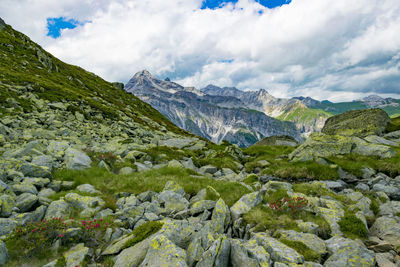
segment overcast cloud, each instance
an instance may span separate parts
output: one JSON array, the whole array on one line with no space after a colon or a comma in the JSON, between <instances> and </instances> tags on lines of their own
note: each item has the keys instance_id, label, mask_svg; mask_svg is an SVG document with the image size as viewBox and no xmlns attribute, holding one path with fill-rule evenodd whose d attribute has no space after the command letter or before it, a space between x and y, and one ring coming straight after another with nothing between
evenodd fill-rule
<instances>
[{"instance_id":1,"label":"overcast cloud","mask_svg":"<svg viewBox=\"0 0 400 267\"><path fill-rule=\"evenodd\" d=\"M201 88L211 83L221 86L235 86L243 90L264 88L277 97L310 96L317 99L328 99L334 101L352 100L370 94L400 97L400 0L293 0L291 4L272 9L268 9L252 0L239 0L235 5L229 4L217 9L200 9L203 0L70 0L66 1L42 0L0 0L0 15L6 22L29 36L53 54L68 63L78 65L97 74L110 81L127 82L138 70L147 69L159 78L169 77L181 84ZM55 17L61 17L90 22L72 29L63 30L60 38L54 39L47 36L46 19Z\"/></svg>"}]
</instances>

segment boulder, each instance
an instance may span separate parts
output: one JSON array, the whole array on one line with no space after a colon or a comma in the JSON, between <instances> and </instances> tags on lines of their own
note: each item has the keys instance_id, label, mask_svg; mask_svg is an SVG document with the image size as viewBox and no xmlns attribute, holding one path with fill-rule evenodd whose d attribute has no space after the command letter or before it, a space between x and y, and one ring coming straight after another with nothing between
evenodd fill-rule
<instances>
[{"instance_id":1,"label":"boulder","mask_svg":"<svg viewBox=\"0 0 400 267\"><path fill-rule=\"evenodd\" d=\"M358 266L362 267L367 266L375 267L375 254L371 251L362 246L358 243L353 240L335 236L325 242L328 249L330 256L324 264L324 266L328 267L347 266Z\"/></svg>"},{"instance_id":2,"label":"boulder","mask_svg":"<svg viewBox=\"0 0 400 267\"><path fill-rule=\"evenodd\" d=\"M130 267L139 266L143 261L144 260L148 250L150 241L149 239L145 239L131 247L125 249L117 256L116 257L114 266L125 267Z\"/></svg>"},{"instance_id":3,"label":"boulder","mask_svg":"<svg viewBox=\"0 0 400 267\"><path fill-rule=\"evenodd\" d=\"M213 230L218 233L223 233L226 227L229 225L231 217L228 206L225 203L221 197L217 202L212 213L211 224Z\"/></svg>"},{"instance_id":4,"label":"boulder","mask_svg":"<svg viewBox=\"0 0 400 267\"><path fill-rule=\"evenodd\" d=\"M186 254L185 250L177 246L173 243L164 235L158 235L153 238L150 241L149 247L146 255L143 261L140 265L142 267L149 266L147 267L154 266L168 266L185 267L187 266L186 259Z\"/></svg>"},{"instance_id":5,"label":"boulder","mask_svg":"<svg viewBox=\"0 0 400 267\"><path fill-rule=\"evenodd\" d=\"M395 155L394 150L388 146L369 143L362 139L354 136L332 135L327 135L320 133L313 133L304 143L291 153L289 155L289 159L296 161L306 161L318 158L327 158L333 156L350 154L351 153L367 156L376 156L382 158L389 158Z\"/></svg>"},{"instance_id":6,"label":"boulder","mask_svg":"<svg viewBox=\"0 0 400 267\"><path fill-rule=\"evenodd\" d=\"M296 264L300 264L304 263L304 257L296 251L264 233L256 233L252 238L257 244L261 246L270 254L271 258L274 262L278 262L290 264L294 265Z\"/></svg>"},{"instance_id":7,"label":"boulder","mask_svg":"<svg viewBox=\"0 0 400 267\"><path fill-rule=\"evenodd\" d=\"M129 167L124 167L120 169L119 172L120 175L128 175L134 173L135 171L133 168Z\"/></svg>"},{"instance_id":8,"label":"boulder","mask_svg":"<svg viewBox=\"0 0 400 267\"><path fill-rule=\"evenodd\" d=\"M226 267L228 266L231 247L229 239L225 236L222 236L214 241L207 251L205 251L199 261L196 265L196 267L202 267L215 266Z\"/></svg>"},{"instance_id":9,"label":"boulder","mask_svg":"<svg viewBox=\"0 0 400 267\"><path fill-rule=\"evenodd\" d=\"M87 184L83 184L78 186L77 187L76 189L81 192L86 193L96 194L100 194L101 192L95 189L93 185Z\"/></svg>"},{"instance_id":10,"label":"boulder","mask_svg":"<svg viewBox=\"0 0 400 267\"><path fill-rule=\"evenodd\" d=\"M92 160L83 152L72 148L68 148L65 152L64 161L68 169L81 169L90 168Z\"/></svg>"},{"instance_id":11,"label":"boulder","mask_svg":"<svg viewBox=\"0 0 400 267\"><path fill-rule=\"evenodd\" d=\"M373 135L371 135L364 138L364 139L369 142L375 144L391 146L395 146L395 147L399 146L398 142L391 141L379 136Z\"/></svg>"},{"instance_id":12,"label":"boulder","mask_svg":"<svg viewBox=\"0 0 400 267\"><path fill-rule=\"evenodd\" d=\"M280 238L303 243L305 245L311 250L317 253L322 255L326 253L326 246L324 241L317 236L313 234L307 233L301 233L291 230L281 230L283 231L278 231Z\"/></svg>"},{"instance_id":13,"label":"boulder","mask_svg":"<svg viewBox=\"0 0 400 267\"><path fill-rule=\"evenodd\" d=\"M9 259L9 257L7 249L4 243L5 242L0 241L0 266L5 266L7 263Z\"/></svg>"},{"instance_id":14,"label":"boulder","mask_svg":"<svg viewBox=\"0 0 400 267\"><path fill-rule=\"evenodd\" d=\"M47 207L42 205L43 206L39 206L35 211L17 214L13 215L11 218L15 221L16 221L18 225L25 225L28 223L32 223L41 221L44 217L46 213Z\"/></svg>"},{"instance_id":15,"label":"boulder","mask_svg":"<svg viewBox=\"0 0 400 267\"><path fill-rule=\"evenodd\" d=\"M394 218L384 216L377 218L370 230L372 234L373 234L386 241L394 246L400 246L400 222Z\"/></svg>"},{"instance_id":16,"label":"boulder","mask_svg":"<svg viewBox=\"0 0 400 267\"><path fill-rule=\"evenodd\" d=\"M387 126L391 121L390 117L388 116L386 112L380 109L368 109L364 110L354 110L350 111L337 115L331 117L327 119L324 126L321 131L325 134L334 135L340 135L355 136L364 137L370 135L382 135L386 129Z\"/></svg>"},{"instance_id":17,"label":"boulder","mask_svg":"<svg viewBox=\"0 0 400 267\"><path fill-rule=\"evenodd\" d=\"M97 197L82 196L76 193L68 193L64 198L64 200L68 203L74 208L79 209L83 209L100 207L104 206L105 202L101 198Z\"/></svg>"},{"instance_id":18,"label":"boulder","mask_svg":"<svg viewBox=\"0 0 400 267\"><path fill-rule=\"evenodd\" d=\"M24 212L28 211L30 210L32 206L36 204L38 200L38 198L36 195L29 193L24 193L20 195L19 195L16 200L16 205L19 209L21 213Z\"/></svg>"},{"instance_id":19,"label":"boulder","mask_svg":"<svg viewBox=\"0 0 400 267\"><path fill-rule=\"evenodd\" d=\"M15 220L8 218L0 218L0 237L6 235L7 235L13 232L17 226L17 222Z\"/></svg>"},{"instance_id":20,"label":"boulder","mask_svg":"<svg viewBox=\"0 0 400 267\"><path fill-rule=\"evenodd\" d=\"M169 191L163 191L158 194L157 198L159 202L159 203L164 204L165 210L168 213L172 213L182 211L188 209L189 205L189 202L180 194L167 190Z\"/></svg>"},{"instance_id":21,"label":"boulder","mask_svg":"<svg viewBox=\"0 0 400 267\"><path fill-rule=\"evenodd\" d=\"M60 217L64 219L68 219L72 212L70 204L65 201L64 199L62 199L55 201L51 202L46 212L45 219L48 220L52 218L56 218Z\"/></svg>"},{"instance_id":22,"label":"boulder","mask_svg":"<svg viewBox=\"0 0 400 267\"><path fill-rule=\"evenodd\" d=\"M230 210L231 212L232 218L234 221L241 217L241 215L246 213L250 211L252 208L256 206L262 202L262 197L260 192L252 192L254 193L250 193L243 196L232 206Z\"/></svg>"},{"instance_id":23,"label":"boulder","mask_svg":"<svg viewBox=\"0 0 400 267\"><path fill-rule=\"evenodd\" d=\"M66 267L71 267L82 266L82 265L84 262L84 260L89 251L89 248L85 247L83 243L80 243L73 247L68 251L64 253L64 257L66 261Z\"/></svg>"},{"instance_id":24,"label":"boulder","mask_svg":"<svg viewBox=\"0 0 400 267\"><path fill-rule=\"evenodd\" d=\"M4 194L2 195L0 195L0 217L9 217L12 213L12 211L15 206L15 197L14 195Z\"/></svg>"},{"instance_id":25,"label":"boulder","mask_svg":"<svg viewBox=\"0 0 400 267\"><path fill-rule=\"evenodd\" d=\"M51 178L51 172L50 168L44 166L40 166L30 163L25 162L21 164L20 170L24 176L29 177L42 177Z\"/></svg>"},{"instance_id":26,"label":"boulder","mask_svg":"<svg viewBox=\"0 0 400 267\"><path fill-rule=\"evenodd\" d=\"M241 240L236 239L232 239L231 242L231 254L230 256L232 267L240 267L244 266L253 267L258 267L259 265L256 259L253 259L249 257L247 250Z\"/></svg>"}]
</instances>

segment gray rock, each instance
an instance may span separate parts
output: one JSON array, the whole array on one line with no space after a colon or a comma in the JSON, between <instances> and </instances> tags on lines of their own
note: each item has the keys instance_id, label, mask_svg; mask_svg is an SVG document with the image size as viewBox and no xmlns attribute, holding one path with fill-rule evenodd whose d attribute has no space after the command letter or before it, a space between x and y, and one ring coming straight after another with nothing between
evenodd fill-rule
<instances>
[{"instance_id":1,"label":"gray rock","mask_svg":"<svg viewBox=\"0 0 400 267\"><path fill-rule=\"evenodd\" d=\"M352 240L341 237L336 236L326 241L327 248L330 254L331 255L323 265L327 267L348 266L358 266L362 267L367 266L375 267L375 254L371 251L360 245L356 242Z\"/></svg>"},{"instance_id":2,"label":"gray rock","mask_svg":"<svg viewBox=\"0 0 400 267\"><path fill-rule=\"evenodd\" d=\"M178 148L180 149L184 147L192 145L195 142L199 140L196 138L172 138L170 139L164 140L160 140L158 144L160 146L164 146Z\"/></svg>"},{"instance_id":3,"label":"gray rock","mask_svg":"<svg viewBox=\"0 0 400 267\"><path fill-rule=\"evenodd\" d=\"M363 169L362 167L362 173L363 173L362 177L365 179L369 179L375 175L376 173L376 171L375 170L368 167L364 167Z\"/></svg>"},{"instance_id":4,"label":"gray rock","mask_svg":"<svg viewBox=\"0 0 400 267\"><path fill-rule=\"evenodd\" d=\"M382 145L394 146L398 146L400 145L396 142L391 141L379 136L373 135L363 138L367 141L371 143Z\"/></svg>"},{"instance_id":5,"label":"gray rock","mask_svg":"<svg viewBox=\"0 0 400 267\"><path fill-rule=\"evenodd\" d=\"M16 206L19 208L20 212L25 212L30 210L32 206L36 204L38 200L38 198L36 195L29 193L24 193L20 195L19 195L16 200Z\"/></svg>"},{"instance_id":6,"label":"gray rock","mask_svg":"<svg viewBox=\"0 0 400 267\"><path fill-rule=\"evenodd\" d=\"M10 217L13 219L20 225L25 225L28 223L32 223L41 221L44 217L47 209L47 207L42 205L43 206L38 207L35 211L31 212L23 213Z\"/></svg>"},{"instance_id":7,"label":"gray rock","mask_svg":"<svg viewBox=\"0 0 400 267\"><path fill-rule=\"evenodd\" d=\"M230 209L232 217L233 220L237 220L241 215L246 213L250 211L251 209L252 208L256 206L262 202L262 197L260 193L261 192L255 192L244 195L240 198Z\"/></svg>"},{"instance_id":8,"label":"gray rock","mask_svg":"<svg viewBox=\"0 0 400 267\"><path fill-rule=\"evenodd\" d=\"M195 202L195 203L191 205L190 213L193 215L204 212L206 210L210 210L214 208L216 203L215 201L209 200L200 200L202 201Z\"/></svg>"},{"instance_id":9,"label":"gray rock","mask_svg":"<svg viewBox=\"0 0 400 267\"><path fill-rule=\"evenodd\" d=\"M9 257L7 249L5 245L1 240L0 243L0 266L5 266L7 263L9 259Z\"/></svg>"},{"instance_id":10,"label":"gray rock","mask_svg":"<svg viewBox=\"0 0 400 267\"><path fill-rule=\"evenodd\" d=\"M13 209L15 206L15 197L14 195L4 194L2 195L0 195L0 217L9 217L12 213Z\"/></svg>"},{"instance_id":11,"label":"gray rock","mask_svg":"<svg viewBox=\"0 0 400 267\"><path fill-rule=\"evenodd\" d=\"M20 170L26 177L40 177L51 178L51 171L48 167L40 166L30 163L24 162L26 163L22 163Z\"/></svg>"},{"instance_id":12,"label":"gray rock","mask_svg":"<svg viewBox=\"0 0 400 267\"><path fill-rule=\"evenodd\" d=\"M142 163L136 162L133 164L137 167L137 171L140 172L149 170L151 166L148 166Z\"/></svg>"},{"instance_id":13,"label":"gray rock","mask_svg":"<svg viewBox=\"0 0 400 267\"><path fill-rule=\"evenodd\" d=\"M386 216L382 216L382 217L377 218L370 230L372 234L373 234L386 241L394 246L399 246L400 244L400 224L395 218L391 218Z\"/></svg>"},{"instance_id":14,"label":"gray rock","mask_svg":"<svg viewBox=\"0 0 400 267\"><path fill-rule=\"evenodd\" d=\"M0 237L6 235L7 235L13 232L17 226L17 222L15 220L8 218L0 218Z\"/></svg>"},{"instance_id":15,"label":"gray rock","mask_svg":"<svg viewBox=\"0 0 400 267\"><path fill-rule=\"evenodd\" d=\"M290 264L302 264L304 261L304 257L297 252L293 249L283 244L277 240L271 237L264 233L257 233L251 238L256 241L258 245L262 246L271 256L271 259L276 262L280 262Z\"/></svg>"},{"instance_id":16,"label":"gray rock","mask_svg":"<svg viewBox=\"0 0 400 267\"><path fill-rule=\"evenodd\" d=\"M100 194L101 192L95 189L93 185L87 184L81 184L83 185L79 185L76 189L81 192L95 194Z\"/></svg>"},{"instance_id":17,"label":"gray rock","mask_svg":"<svg viewBox=\"0 0 400 267\"><path fill-rule=\"evenodd\" d=\"M143 261L144 260L148 250L150 241L149 239L145 239L131 247L125 249L117 256L116 257L114 266L125 267L130 267L139 266Z\"/></svg>"},{"instance_id":18,"label":"gray rock","mask_svg":"<svg viewBox=\"0 0 400 267\"><path fill-rule=\"evenodd\" d=\"M380 205L380 211L378 215L379 216L386 216L391 217L395 215L396 214L400 214L400 201L387 201L387 202Z\"/></svg>"},{"instance_id":19,"label":"gray rock","mask_svg":"<svg viewBox=\"0 0 400 267\"><path fill-rule=\"evenodd\" d=\"M340 180L336 181L320 181L326 185L326 187L332 190L337 192L341 191L347 187L347 185L344 181Z\"/></svg>"},{"instance_id":20,"label":"gray rock","mask_svg":"<svg viewBox=\"0 0 400 267\"><path fill-rule=\"evenodd\" d=\"M69 204L63 199L59 199L61 200L54 201L50 204L46 212L45 219L48 220L52 218L56 218L60 217L64 219L68 219L72 212L72 210L70 204Z\"/></svg>"},{"instance_id":21,"label":"gray rock","mask_svg":"<svg viewBox=\"0 0 400 267\"><path fill-rule=\"evenodd\" d=\"M49 188L43 188L38 194L39 197L42 197L47 198L57 193L53 190Z\"/></svg>"},{"instance_id":22,"label":"gray rock","mask_svg":"<svg viewBox=\"0 0 400 267\"><path fill-rule=\"evenodd\" d=\"M80 243L73 247L68 251L64 253L64 257L66 261L66 267L72 267L81 266L84 261L85 257L88 253L89 252L89 248L85 247L83 243Z\"/></svg>"},{"instance_id":23,"label":"gray rock","mask_svg":"<svg viewBox=\"0 0 400 267\"><path fill-rule=\"evenodd\" d=\"M81 169L90 168L91 164L91 160L85 153L78 150L72 148L68 148L65 152L64 160L67 168L70 169Z\"/></svg>"},{"instance_id":24,"label":"gray rock","mask_svg":"<svg viewBox=\"0 0 400 267\"><path fill-rule=\"evenodd\" d=\"M368 185L363 183L359 183L355 188L355 189L365 191L369 191L370 189Z\"/></svg>"},{"instance_id":25,"label":"gray rock","mask_svg":"<svg viewBox=\"0 0 400 267\"><path fill-rule=\"evenodd\" d=\"M205 174L210 173L208 174L213 174L217 172L218 170L215 166L209 165L205 165L207 166L202 166L199 170L200 173Z\"/></svg>"},{"instance_id":26,"label":"gray rock","mask_svg":"<svg viewBox=\"0 0 400 267\"><path fill-rule=\"evenodd\" d=\"M37 156L32 159L32 164L36 164L34 165L45 167L51 170L53 169L54 161L54 160L51 156L47 155L39 155L41 156Z\"/></svg>"},{"instance_id":27,"label":"gray rock","mask_svg":"<svg viewBox=\"0 0 400 267\"><path fill-rule=\"evenodd\" d=\"M148 251L143 261L140 265L140 267L161 266L168 266L185 267L187 266L186 259L186 251L177 246L173 243L164 235L158 235L151 239L149 246Z\"/></svg>"},{"instance_id":28,"label":"gray rock","mask_svg":"<svg viewBox=\"0 0 400 267\"><path fill-rule=\"evenodd\" d=\"M214 209L212 213L211 224L213 231L217 232L218 233L223 233L229 224L231 220L231 216L230 211L228 207L225 203L221 197L217 202Z\"/></svg>"},{"instance_id":29,"label":"gray rock","mask_svg":"<svg viewBox=\"0 0 400 267\"><path fill-rule=\"evenodd\" d=\"M23 182L21 183L15 184L11 186L11 189L14 193L19 194L25 193L38 194L38 192L36 188L32 183L27 182Z\"/></svg>"},{"instance_id":30,"label":"gray rock","mask_svg":"<svg viewBox=\"0 0 400 267\"><path fill-rule=\"evenodd\" d=\"M393 185L375 184L374 186L373 184L372 190L376 192L384 192L390 199L395 200L400 200L400 187L393 186Z\"/></svg>"},{"instance_id":31,"label":"gray rock","mask_svg":"<svg viewBox=\"0 0 400 267\"><path fill-rule=\"evenodd\" d=\"M230 249L230 242L227 238L226 236L222 236L213 242L213 243L208 250L204 252L198 263L197 262L196 267L200 267L217 266L225 267L228 266Z\"/></svg>"},{"instance_id":32,"label":"gray rock","mask_svg":"<svg viewBox=\"0 0 400 267\"><path fill-rule=\"evenodd\" d=\"M172 191L162 191L157 197L159 203L164 204L165 209L167 213L179 212L180 211L188 209L189 205L189 202L180 194L178 194Z\"/></svg>"},{"instance_id":33,"label":"gray rock","mask_svg":"<svg viewBox=\"0 0 400 267\"><path fill-rule=\"evenodd\" d=\"M390 253L376 253L376 262L378 267L395 267L399 266L393 263L394 259L393 255Z\"/></svg>"},{"instance_id":34,"label":"gray rock","mask_svg":"<svg viewBox=\"0 0 400 267\"><path fill-rule=\"evenodd\" d=\"M311 250L317 253L322 255L326 253L326 246L323 240L321 239L317 236L313 234L307 233L301 233L291 230L281 230L283 231L278 231L281 237L280 238L303 243L304 244Z\"/></svg>"}]
</instances>

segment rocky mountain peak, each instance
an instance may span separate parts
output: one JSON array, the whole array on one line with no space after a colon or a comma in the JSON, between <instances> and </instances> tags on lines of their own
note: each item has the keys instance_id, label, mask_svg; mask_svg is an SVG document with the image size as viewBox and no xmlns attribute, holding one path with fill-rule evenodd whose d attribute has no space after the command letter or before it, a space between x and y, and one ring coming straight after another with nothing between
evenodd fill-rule
<instances>
[{"instance_id":1,"label":"rocky mountain peak","mask_svg":"<svg viewBox=\"0 0 400 267\"><path fill-rule=\"evenodd\" d=\"M368 96L363 98L362 101L367 102L371 102L382 101L383 99L383 98L377 95L370 95Z\"/></svg>"},{"instance_id":2,"label":"rocky mountain peak","mask_svg":"<svg viewBox=\"0 0 400 267\"><path fill-rule=\"evenodd\" d=\"M150 78L154 78L154 77L149 71L145 70L142 70L138 72L132 77L136 78L143 77Z\"/></svg>"}]
</instances>

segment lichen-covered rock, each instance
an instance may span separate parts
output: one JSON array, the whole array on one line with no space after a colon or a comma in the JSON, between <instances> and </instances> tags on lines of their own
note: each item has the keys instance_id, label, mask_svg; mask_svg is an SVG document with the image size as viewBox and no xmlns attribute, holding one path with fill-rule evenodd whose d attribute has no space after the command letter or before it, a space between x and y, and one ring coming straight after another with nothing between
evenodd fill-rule
<instances>
[{"instance_id":1,"label":"lichen-covered rock","mask_svg":"<svg viewBox=\"0 0 400 267\"><path fill-rule=\"evenodd\" d=\"M313 234L307 233L301 233L291 230L283 230L277 232L280 234L280 238L298 242L302 242L305 245L311 250L317 253L322 255L322 254L326 253L326 246L323 240L321 239L317 236Z\"/></svg>"},{"instance_id":2,"label":"lichen-covered rock","mask_svg":"<svg viewBox=\"0 0 400 267\"><path fill-rule=\"evenodd\" d=\"M9 259L9 257L7 249L5 245L1 240L0 243L0 266L5 266L7 263Z\"/></svg>"},{"instance_id":3,"label":"lichen-covered rock","mask_svg":"<svg viewBox=\"0 0 400 267\"><path fill-rule=\"evenodd\" d=\"M17 226L17 222L15 220L8 218L0 218L0 237L6 235L7 235L13 232Z\"/></svg>"},{"instance_id":4,"label":"lichen-covered rock","mask_svg":"<svg viewBox=\"0 0 400 267\"><path fill-rule=\"evenodd\" d=\"M163 191L158 194L157 198L159 202L159 203L164 204L165 209L167 213L172 213L182 211L188 209L189 205L189 202L180 194L176 193L173 191Z\"/></svg>"},{"instance_id":5,"label":"lichen-covered rock","mask_svg":"<svg viewBox=\"0 0 400 267\"><path fill-rule=\"evenodd\" d=\"M73 207L79 209L85 209L90 208L103 207L105 203L104 200L103 200L99 197L82 196L76 193L68 193L63 199Z\"/></svg>"},{"instance_id":6,"label":"lichen-covered rock","mask_svg":"<svg viewBox=\"0 0 400 267\"><path fill-rule=\"evenodd\" d=\"M211 200L203 200L195 202L192 206L191 204L190 213L193 215L203 212L206 210L210 210L214 208L216 204L216 202Z\"/></svg>"},{"instance_id":7,"label":"lichen-covered rock","mask_svg":"<svg viewBox=\"0 0 400 267\"><path fill-rule=\"evenodd\" d=\"M236 239L232 239L231 242L231 252L230 256L232 267L240 267L244 266L253 267L258 267L259 265L256 259L253 259L249 257L247 250L241 240Z\"/></svg>"},{"instance_id":8,"label":"lichen-covered rock","mask_svg":"<svg viewBox=\"0 0 400 267\"><path fill-rule=\"evenodd\" d=\"M17 194L27 193L36 194L34 195L38 194L37 188L31 183L27 182L23 181L25 182L14 184L11 187L11 189L12 191Z\"/></svg>"},{"instance_id":9,"label":"lichen-covered rock","mask_svg":"<svg viewBox=\"0 0 400 267\"><path fill-rule=\"evenodd\" d=\"M71 205L64 200L65 199L59 199L61 200L54 201L50 204L46 212L45 219L48 220L52 218L56 218L60 217L64 219L68 219L72 212Z\"/></svg>"},{"instance_id":10,"label":"lichen-covered rock","mask_svg":"<svg viewBox=\"0 0 400 267\"><path fill-rule=\"evenodd\" d=\"M48 155L41 155L34 157L31 162L33 164L39 166L45 167L49 169L50 171L52 170L54 165L54 161L53 157L52 157Z\"/></svg>"},{"instance_id":11,"label":"lichen-covered rock","mask_svg":"<svg viewBox=\"0 0 400 267\"><path fill-rule=\"evenodd\" d=\"M395 155L394 150L388 146L369 143L362 139L354 136L331 135L327 135L320 133L314 133L300 146L289 155L289 158L294 161L303 161L312 160L316 158L327 158L331 156L343 155L351 153L368 156L377 156L381 158L389 158Z\"/></svg>"},{"instance_id":12,"label":"lichen-covered rock","mask_svg":"<svg viewBox=\"0 0 400 267\"><path fill-rule=\"evenodd\" d=\"M386 130L387 124L391 122L390 118L384 110L378 109L368 109L366 110L356 110L348 111L338 115L333 116L327 119L324 126L321 131L326 134L333 135L342 135L357 136L364 137L368 135L381 135Z\"/></svg>"},{"instance_id":13,"label":"lichen-covered rock","mask_svg":"<svg viewBox=\"0 0 400 267\"><path fill-rule=\"evenodd\" d=\"M302 264L305 258L296 251L264 233L256 233L252 238L270 254L272 260L276 262L280 262L290 264Z\"/></svg>"},{"instance_id":14,"label":"lichen-covered rock","mask_svg":"<svg viewBox=\"0 0 400 267\"><path fill-rule=\"evenodd\" d=\"M11 218L15 221L20 225L25 225L28 223L32 223L41 221L44 217L47 209L47 207L42 205L43 206L39 206L35 211L17 214L13 215Z\"/></svg>"},{"instance_id":15,"label":"lichen-covered rock","mask_svg":"<svg viewBox=\"0 0 400 267\"><path fill-rule=\"evenodd\" d=\"M173 181L168 181L165 185L163 191L171 191L175 193L179 194L183 196L185 195L185 192L182 186Z\"/></svg>"},{"instance_id":16,"label":"lichen-covered rock","mask_svg":"<svg viewBox=\"0 0 400 267\"><path fill-rule=\"evenodd\" d=\"M228 266L229 259L229 255L231 247L229 239L225 236L222 236L214 241L207 251L205 251L196 266L197 267L219 266L224 267Z\"/></svg>"},{"instance_id":17,"label":"lichen-covered rock","mask_svg":"<svg viewBox=\"0 0 400 267\"><path fill-rule=\"evenodd\" d=\"M19 208L20 212L24 212L29 211L34 204L37 203L38 199L39 198L35 195L30 193L24 193L20 195L19 195L16 200L16 206Z\"/></svg>"},{"instance_id":18,"label":"lichen-covered rock","mask_svg":"<svg viewBox=\"0 0 400 267\"><path fill-rule=\"evenodd\" d=\"M128 175L134 173L135 171L133 168L129 167L124 167L120 169L119 172L120 175Z\"/></svg>"},{"instance_id":19,"label":"lichen-covered rock","mask_svg":"<svg viewBox=\"0 0 400 267\"><path fill-rule=\"evenodd\" d=\"M196 232L200 230L196 228L196 226L185 220L177 220L165 219L162 221L163 225L159 232L161 234L167 237L171 241L178 246L186 249L196 234Z\"/></svg>"},{"instance_id":20,"label":"lichen-covered rock","mask_svg":"<svg viewBox=\"0 0 400 267\"><path fill-rule=\"evenodd\" d=\"M151 239L147 253L145 258L140 265L141 267L160 266L168 266L185 267L187 266L186 259L186 251L177 246L173 243L164 235L158 235Z\"/></svg>"},{"instance_id":21,"label":"lichen-covered rock","mask_svg":"<svg viewBox=\"0 0 400 267\"><path fill-rule=\"evenodd\" d=\"M2 194L4 195L0 195L0 217L8 217L11 215L12 211L12 210L15 206L15 196L7 194Z\"/></svg>"},{"instance_id":22,"label":"lichen-covered rock","mask_svg":"<svg viewBox=\"0 0 400 267\"><path fill-rule=\"evenodd\" d=\"M165 146L169 147L178 148L180 149L184 147L189 146L193 144L199 140L196 138L172 138L170 139L164 140L160 140L158 144L160 146Z\"/></svg>"},{"instance_id":23,"label":"lichen-covered rock","mask_svg":"<svg viewBox=\"0 0 400 267\"><path fill-rule=\"evenodd\" d=\"M370 135L363 139L371 143L383 145L394 146L399 146L398 142L391 141L379 136L374 135Z\"/></svg>"},{"instance_id":24,"label":"lichen-covered rock","mask_svg":"<svg viewBox=\"0 0 400 267\"><path fill-rule=\"evenodd\" d=\"M72 148L68 148L65 152L64 160L67 168L70 169L81 169L90 168L91 162L91 161L90 157L85 154L85 153L78 150Z\"/></svg>"},{"instance_id":25,"label":"lichen-covered rock","mask_svg":"<svg viewBox=\"0 0 400 267\"><path fill-rule=\"evenodd\" d=\"M94 194L98 194L101 193L101 192L95 189L93 185L87 184L83 184L78 186L77 187L76 189L81 192Z\"/></svg>"},{"instance_id":26,"label":"lichen-covered rock","mask_svg":"<svg viewBox=\"0 0 400 267\"><path fill-rule=\"evenodd\" d=\"M372 190L376 192L383 192L391 199L400 201L400 187L389 184L386 184L378 183L374 185L373 186Z\"/></svg>"},{"instance_id":27,"label":"lichen-covered rock","mask_svg":"<svg viewBox=\"0 0 400 267\"><path fill-rule=\"evenodd\" d=\"M270 265L270 261L271 261L269 253L261 246L258 245L256 241L257 240L252 239L254 240L250 240L244 244L245 247L250 257L256 259L258 263L261 267L269 267Z\"/></svg>"},{"instance_id":28,"label":"lichen-covered rock","mask_svg":"<svg viewBox=\"0 0 400 267\"><path fill-rule=\"evenodd\" d=\"M143 261L144 260L148 250L150 241L149 239L145 239L131 247L125 249L117 256L116 257L114 266L123 267L135 267L140 265Z\"/></svg>"},{"instance_id":29,"label":"lichen-covered rock","mask_svg":"<svg viewBox=\"0 0 400 267\"><path fill-rule=\"evenodd\" d=\"M321 208L317 208L318 212L325 220L329 225L331 230L331 234L334 235L342 235L341 230L340 232L340 227L338 223L344 215L344 210L339 208L323 208L319 207Z\"/></svg>"},{"instance_id":30,"label":"lichen-covered rock","mask_svg":"<svg viewBox=\"0 0 400 267\"><path fill-rule=\"evenodd\" d=\"M256 206L262 202L262 197L260 193L261 192L252 192L254 193L250 193L243 196L232 206L230 210L232 215L232 220L236 220L241 217L241 215L246 213L250 211L252 208Z\"/></svg>"},{"instance_id":31,"label":"lichen-covered rock","mask_svg":"<svg viewBox=\"0 0 400 267\"><path fill-rule=\"evenodd\" d=\"M399 221L394 218L383 216L381 217L377 218L370 230L372 234L373 234L386 241L395 246L400 246L400 221Z\"/></svg>"},{"instance_id":32,"label":"lichen-covered rock","mask_svg":"<svg viewBox=\"0 0 400 267\"><path fill-rule=\"evenodd\" d=\"M199 170L200 173L205 174L213 174L217 172L218 170L215 166L211 165L205 165L207 166L202 166Z\"/></svg>"},{"instance_id":33,"label":"lichen-covered rock","mask_svg":"<svg viewBox=\"0 0 400 267\"><path fill-rule=\"evenodd\" d=\"M214 208L212 215L211 221L211 225L214 231L218 233L223 233L226 227L230 222L231 218L230 212L228 207L225 203L221 197L217 202Z\"/></svg>"},{"instance_id":34,"label":"lichen-covered rock","mask_svg":"<svg viewBox=\"0 0 400 267\"><path fill-rule=\"evenodd\" d=\"M89 248L84 246L83 242L73 247L68 251L64 253L64 257L66 261L66 267L73 267L80 266L83 264L85 257L88 253L89 252Z\"/></svg>"},{"instance_id":35,"label":"lichen-covered rock","mask_svg":"<svg viewBox=\"0 0 400 267\"><path fill-rule=\"evenodd\" d=\"M323 265L327 267L348 266L361 266L359 267L371 266L371 267L375 266L375 256L373 252L360 245L356 242L352 240L341 237L333 237L326 241L326 245L331 256L327 260Z\"/></svg>"},{"instance_id":36,"label":"lichen-covered rock","mask_svg":"<svg viewBox=\"0 0 400 267\"><path fill-rule=\"evenodd\" d=\"M284 182L274 181L268 181L262 188L263 191L270 192L274 192L279 190L292 191L292 184Z\"/></svg>"},{"instance_id":37,"label":"lichen-covered rock","mask_svg":"<svg viewBox=\"0 0 400 267\"><path fill-rule=\"evenodd\" d=\"M44 166L40 166L30 163L25 162L21 165L20 170L26 177L41 177L50 178L51 176L51 172L50 168Z\"/></svg>"}]
</instances>

